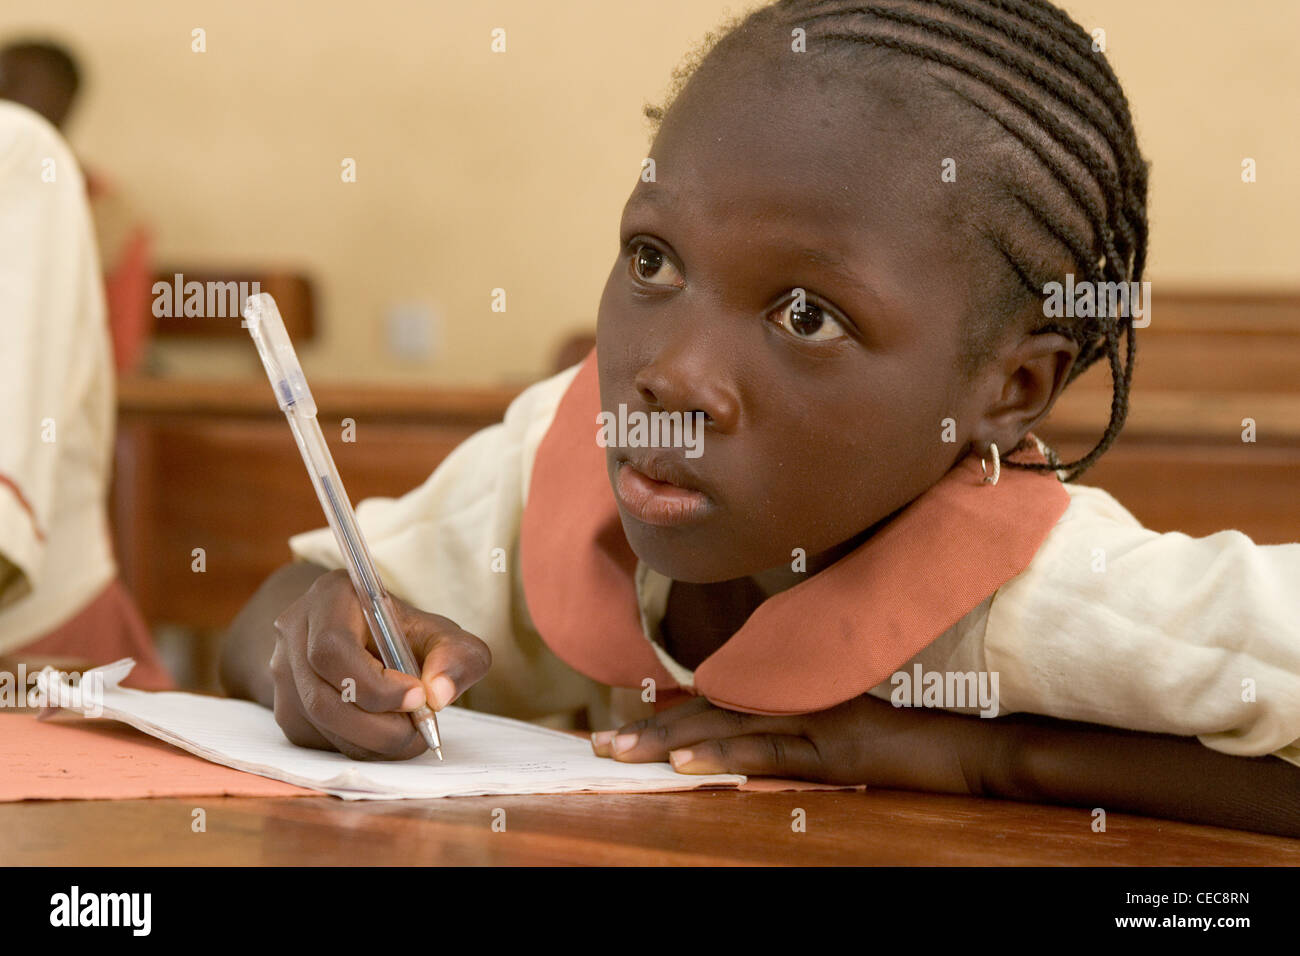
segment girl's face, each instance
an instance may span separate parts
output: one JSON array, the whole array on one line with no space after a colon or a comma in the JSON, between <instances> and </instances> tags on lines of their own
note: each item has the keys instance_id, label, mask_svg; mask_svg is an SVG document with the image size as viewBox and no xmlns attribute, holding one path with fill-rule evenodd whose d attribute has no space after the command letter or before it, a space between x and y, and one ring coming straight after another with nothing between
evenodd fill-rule
<instances>
[{"instance_id":1,"label":"girl's face","mask_svg":"<svg viewBox=\"0 0 1300 956\"><path fill-rule=\"evenodd\" d=\"M608 447L606 460L627 539L640 559L672 579L701 583L789 571L800 548L812 573L844 554L870 529L926 490L968 452L976 402L960 370L961 329L970 308L973 237L963 234L955 213L957 186L941 181L944 139L880 95L805 78L764 84L762 71L736 68L728 76L697 74L667 115L652 150L655 182L639 181L623 211L619 253L600 302L597 341L602 408L606 411L704 413L699 457L682 448ZM955 419L956 442L942 440L946 418Z\"/></svg>"}]
</instances>

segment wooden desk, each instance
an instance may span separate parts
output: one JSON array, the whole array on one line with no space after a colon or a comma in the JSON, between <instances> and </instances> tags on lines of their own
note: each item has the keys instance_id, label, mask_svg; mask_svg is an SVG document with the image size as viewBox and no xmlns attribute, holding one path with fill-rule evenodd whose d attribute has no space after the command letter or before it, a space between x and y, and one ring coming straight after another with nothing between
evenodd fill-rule
<instances>
[{"instance_id":1,"label":"wooden desk","mask_svg":"<svg viewBox=\"0 0 1300 956\"><path fill-rule=\"evenodd\" d=\"M415 800L347 802L333 797L197 797L114 800L46 800L0 803L0 865L106 866L227 865L974 865L1300 866L1300 840L1114 813L1108 815L1106 833L1093 832L1089 809L885 790L749 792L720 789L675 793L494 796ZM206 833L191 831L195 807L206 810ZM795 807L806 812L806 833L790 829ZM505 832L492 831L493 813L505 809Z\"/></svg>"},{"instance_id":2,"label":"wooden desk","mask_svg":"<svg viewBox=\"0 0 1300 956\"><path fill-rule=\"evenodd\" d=\"M346 803L334 798L200 798L115 801L40 801L0 804L0 865L563 865L1142 865L1300 865L1300 840L1112 814L1105 833L1092 833L1088 810L878 790L865 792L742 793L723 791L629 795L590 794L448 798L441 800ZM206 809L206 833L191 832L193 808ZM791 810L806 810L807 831L791 832ZM506 832L491 831L493 809L506 810Z\"/></svg>"},{"instance_id":3,"label":"wooden desk","mask_svg":"<svg viewBox=\"0 0 1300 956\"><path fill-rule=\"evenodd\" d=\"M1204 536L1226 529L1240 530L1262 545L1300 541L1300 504L1295 493L1300 479L1300 295L1156 291L1150 327L1137 330L1138 345L1127 422L1115 443L1079 482L1108 490L1148 528ZM1072 383L1037 433L1069 462L1089 451L1103 433L1110 413L1111 383L1109 364L1103 359ZM1255 442L1243 442L1243 419L1256 423Z\"/></svg>"},{"instance_id":4,"label":"wooden desk","mask_svg":"<svg viewBox=\"0 0 1300 956\"><path fill-rule=\"evenodd\" d=\"M291 559L287 537L325 524L287 424L266 382L216 383L137 379L120 383L113 521L121 575L150 624L177 624L204 630L223 630L269 573ZM518 389L433 389L328 385L313 389L321 424L353 504L372 496L397 497L419 486L450 451L475 432L499 421ZM206 570L197 574L192 568L196 548L202 548ZM352 441L343 441L343 421L352 421Z\"/></svg>"}]
</instances>

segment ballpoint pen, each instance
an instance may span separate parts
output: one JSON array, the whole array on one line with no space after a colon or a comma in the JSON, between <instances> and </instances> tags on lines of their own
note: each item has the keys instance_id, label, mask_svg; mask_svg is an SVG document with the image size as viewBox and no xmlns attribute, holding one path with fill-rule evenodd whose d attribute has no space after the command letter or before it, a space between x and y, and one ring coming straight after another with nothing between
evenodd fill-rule
<instances>
[{"instance_id":1,"label":"ballpoint pen","mask_svg":"<svg viewBox=\"0 0 1300 956\"><path fill-rule=\"evenodd\" d=\"M360 601L363 614L386 667L419 678L421 674L408 643L396 620L392 602L376 571L367 546L356 523L354 513L317 420L317 408L275 302L269 294L261 293L248 297L243 312L246 326L253 338L279 404L285 414ZM411 720L440 761L443 757L436 716L426 703L410 714Z\"/></svg>"}]
</instances>

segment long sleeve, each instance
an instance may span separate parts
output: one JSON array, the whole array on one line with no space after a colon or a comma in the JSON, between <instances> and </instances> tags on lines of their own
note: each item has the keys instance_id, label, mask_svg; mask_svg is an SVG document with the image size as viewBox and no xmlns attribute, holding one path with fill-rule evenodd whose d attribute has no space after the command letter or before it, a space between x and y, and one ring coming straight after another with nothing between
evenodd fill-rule
<instances>
[{"instance_id":1,"label":"long sleeve","mask_svg":"<svg viewBox=\"0 0 1300 956\"><path fill-rule=\"evenodd\" d=\"M1110 495L1097 488L1068 486L1073 502L1027 570L997 591L988 607L983 639L984 667L998 674L1001 713L1023 711L1144 731L1198 737L1206 746L1233 755L1274 754L1300 765L1300 544L1260 546L1238 531L1224 531L1201 538L1146 529Z\"/></svg>"}]
</instances>

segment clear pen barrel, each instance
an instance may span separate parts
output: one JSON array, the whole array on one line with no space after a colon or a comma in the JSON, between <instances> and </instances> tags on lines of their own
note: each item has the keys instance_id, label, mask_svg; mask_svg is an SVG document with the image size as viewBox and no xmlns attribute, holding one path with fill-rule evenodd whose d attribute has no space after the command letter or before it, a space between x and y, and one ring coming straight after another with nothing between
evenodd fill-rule
<instances>
[{"instance_id":1,"label":"clear pen barrel","mask_svg":"<svg viewBox=\"0 0 1300 956\"><path fill-rule=\"evenodd\" d=\"M367 547L355 524L351 506L330 455L326 451L325 440L315 416L302 418L289 409L287 415L321 501L328 503L326 516L338 542L348 552L343 555L355 588L361 599L362 610L386 667L418 677L420 673L397 622L393 606L379 580Z\"/></svg>"}]
</instances>

